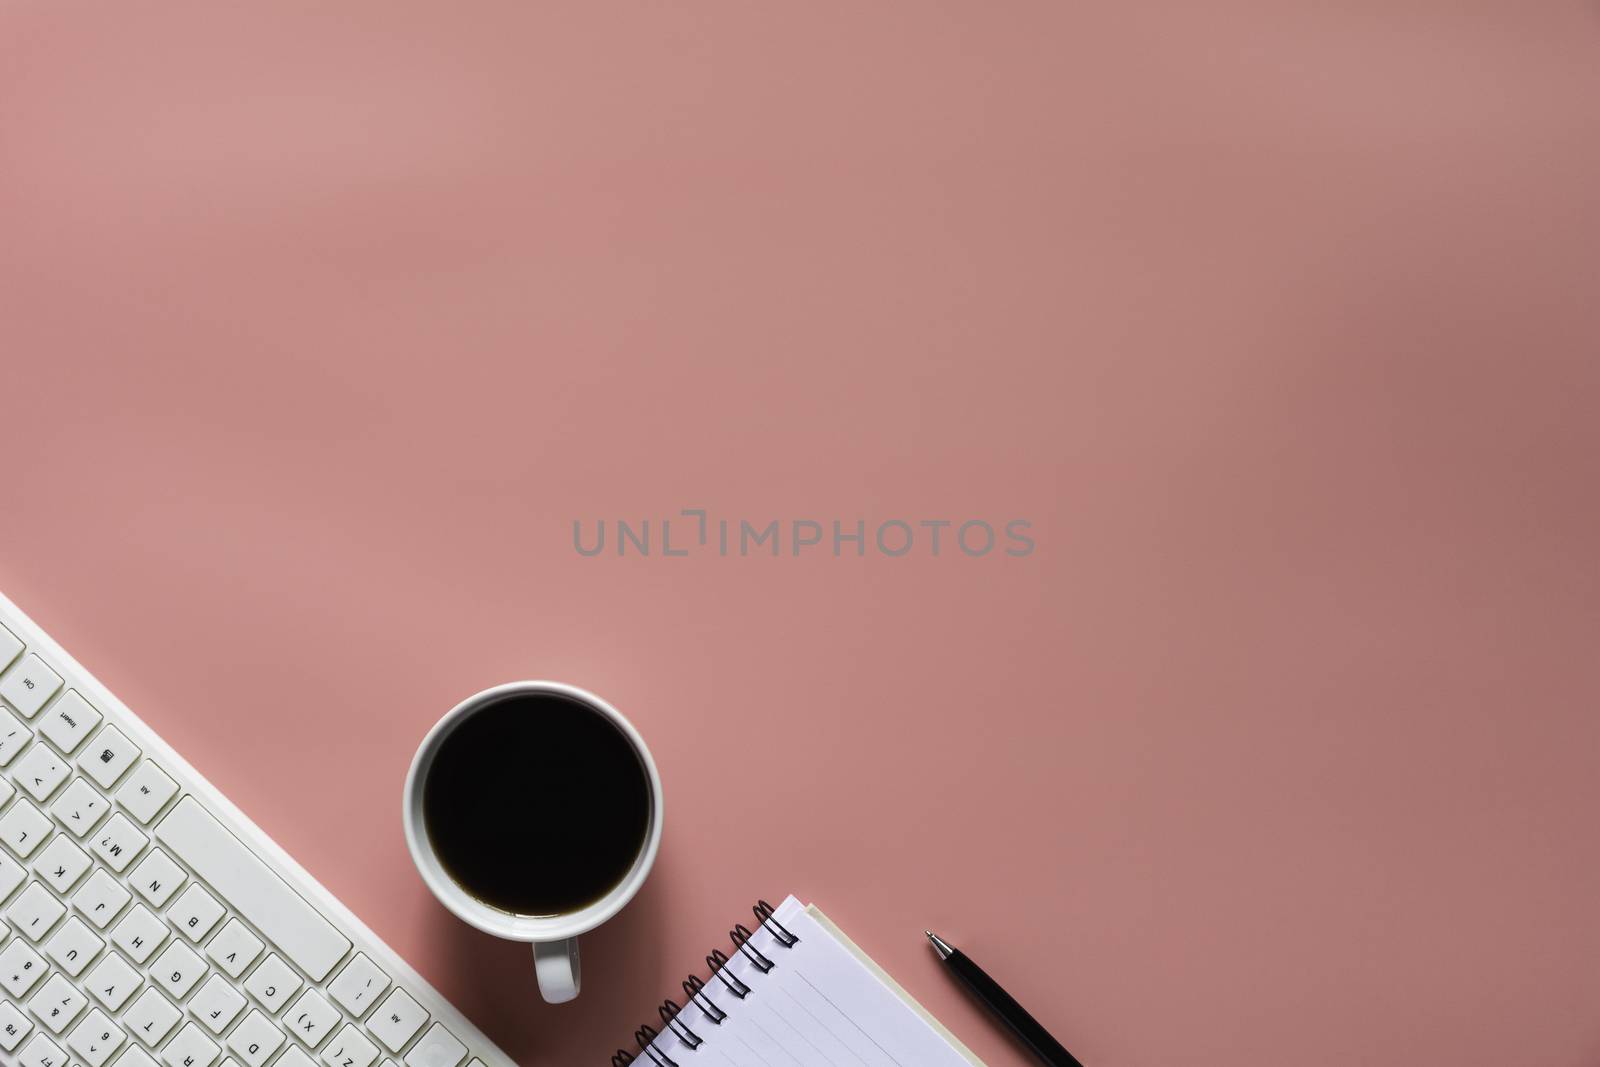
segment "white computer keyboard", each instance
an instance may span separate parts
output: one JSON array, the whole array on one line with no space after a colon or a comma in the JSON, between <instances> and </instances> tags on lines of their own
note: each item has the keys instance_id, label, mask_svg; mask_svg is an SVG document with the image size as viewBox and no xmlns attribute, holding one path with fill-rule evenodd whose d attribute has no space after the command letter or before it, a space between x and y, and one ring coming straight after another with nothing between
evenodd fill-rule
<instances>
[{"instance_id":1,"label":"white computer keyboard","mask_svg":"<svg viewBox=\"0 0 1600 1067\"><path fill-rule=\"evenodd\" d=\"M511 1061L243 815L5 598L0 600L0 1066L39 1067L511 1067Z\"/></svg>"}]
</instances>

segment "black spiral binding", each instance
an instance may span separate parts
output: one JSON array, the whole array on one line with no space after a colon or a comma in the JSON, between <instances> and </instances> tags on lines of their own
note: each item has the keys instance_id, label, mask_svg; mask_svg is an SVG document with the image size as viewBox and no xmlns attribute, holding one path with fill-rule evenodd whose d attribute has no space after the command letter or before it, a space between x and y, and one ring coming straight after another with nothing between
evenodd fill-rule
<instances>
[{"instance_id":1,"label":"black spiral binding","mask_svg":"<svg viewBox=\"0 0 1600 1067\"><path fill-rule=\"evenodd\" d=\"M728 1015L705 993L706 983L692 973L682 984L686 1002L682 1007L672 999L664 1000L658 1011L662 1026L692 1052L705 1042L680 1016L692 1005L705 1022L695 1020L695 1026L721 1025ZM653 1045L662 1032L647 1024L635 1031L634 1039L640 1051L638 1055L619 1048L611 1060L612 1067L626 1067L635 1063L645 1067L684 1067ZM743 955L762 975L771 971L779 964L751 944L754 932L741 922L729 933L735 952ZM799 943L800 939L775 918L775 908L761 899L751 910L758 921L757 930L765 927L781 947L788 949ZM731 958L719 948L705 958L711 973L736 998L743 1000L752 992L752 987L725 970Z\"/></svg>"}]
</instances>

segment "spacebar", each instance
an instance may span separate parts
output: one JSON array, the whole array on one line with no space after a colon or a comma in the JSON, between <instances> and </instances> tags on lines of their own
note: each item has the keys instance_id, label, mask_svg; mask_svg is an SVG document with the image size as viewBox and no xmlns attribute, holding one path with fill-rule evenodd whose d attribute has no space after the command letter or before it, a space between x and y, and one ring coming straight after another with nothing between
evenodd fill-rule
<instances>
[{"instance_id":1,"label":"spacebar","mask_svg":"<svg viewBox=\"0 0 1600 1067\"><path fill-rule=\"evenodd\" d=\"M321 982L352 945L347 939L238 838L190 796L185 796L154 831L158 840L265 935L288 959L302 969L314 982Z\"/></svg>"}]
</instances>

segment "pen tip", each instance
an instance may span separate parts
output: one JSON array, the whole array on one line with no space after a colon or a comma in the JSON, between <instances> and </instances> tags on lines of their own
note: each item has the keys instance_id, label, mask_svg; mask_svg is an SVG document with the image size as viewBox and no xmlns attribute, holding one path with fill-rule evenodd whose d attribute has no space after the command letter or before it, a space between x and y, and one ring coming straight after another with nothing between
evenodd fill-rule
<instances>
[{"instance_id":1,"label":"pen tip","mask_svg":"<svg viewBox=\"0 0 1600 1067\"><path fill-rule=\"evenodd\" d=\"M925 930L925 934L941 960L950 958L954 950L950 945L937 935L930 930Z\"/></svg>"}]
</instances>

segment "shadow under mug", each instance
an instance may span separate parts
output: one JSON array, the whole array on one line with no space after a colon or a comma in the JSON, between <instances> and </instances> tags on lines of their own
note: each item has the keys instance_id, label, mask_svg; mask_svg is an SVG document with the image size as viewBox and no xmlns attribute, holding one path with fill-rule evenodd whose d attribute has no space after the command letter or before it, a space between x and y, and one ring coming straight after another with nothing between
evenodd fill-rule
<instances>
[{"instance_id":1,"label":"shadow under mug","mask_svg":"<svg viewBox=\"0 0 1600 1067\"><path fill-rule=\"evenodd\" d=\"M601 698L578 687L552 681L522 681L492 687L467 698L444 715L427 734L416 752L406 779L403 798L403 825L408 848L426 885L447 909L475 928L501 938L532 943L538 984L543 998L550 1003L567 1003L579 994L581 974L577 937L608 921L639 892L655 860L662 835L663 791L656 765L642 737L623 715ZM649 785L651 809L645 844L626 876L600 899L574 912L550 917L516 916L474 898L445 871L429 840L423 820L423 788L434 759L445 738L471 715L507 696L554 694L576 701L611 722L629 742L645 771Z\"/></svg>"}]
</instances>

